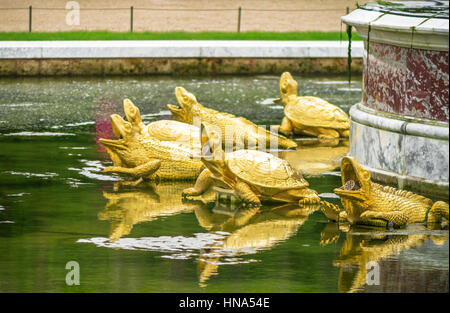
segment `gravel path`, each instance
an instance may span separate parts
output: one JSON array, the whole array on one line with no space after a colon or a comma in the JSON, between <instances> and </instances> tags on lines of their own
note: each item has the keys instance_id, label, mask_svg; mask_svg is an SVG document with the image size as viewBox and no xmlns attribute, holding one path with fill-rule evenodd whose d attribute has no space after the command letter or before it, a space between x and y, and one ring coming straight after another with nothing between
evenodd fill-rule
<instances>
[{"instance_id":1,"label":"gravel path","mask_svg":"<svg viewBox=\"0 0 450 313\"><path fill-rule=\"evenodd\" d=\"M351 10L355 8L355 0L280 0L276 1L262 0L138 0L124 0L120 1L106 0L80 0L76 1L80 6L80 25L68 25L66 21L69 10L65 9L67 3L74 1L56 0L14 0L0 0L0 32L28 31L29 23L29 12L28 7L32 4L32 30L37 32L91 30L130 31L130 7L134 6L133 23L134 31L153 31L157 32L174 31L198 32L205 31L223 31L232 32L237 31L238 19L238 8L242 7L241 18L241 31L274 31L278 32L301 31L341 31L340 17L344 15L348 6ZM109 8L105 10L92 10L97 8ZM158 10L142 10L142 8L150 8ZM7 11L1 8L10 8Z\"/></svg>"}]
</instances>

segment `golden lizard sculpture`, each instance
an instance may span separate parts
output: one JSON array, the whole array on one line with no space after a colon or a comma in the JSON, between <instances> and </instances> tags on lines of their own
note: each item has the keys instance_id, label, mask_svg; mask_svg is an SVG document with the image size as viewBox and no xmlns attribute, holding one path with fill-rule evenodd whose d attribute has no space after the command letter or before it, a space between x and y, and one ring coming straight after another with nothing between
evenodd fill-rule
<instances>
[{"instance_id":1,"label":"golden lizard sculpture","mask_svg":"<svg viewBox=\"0 0 450 313\"><path fill-rule=\"evenodd\" d=\"M409 191L401 190L391 187L378 184L371 181L370 172L362 167L353 157L343 157L341 164L341 174L343 187L334 188L334 193L340 197L344 210L342 211L336 206L330 203L323 201L322 210L330 220L341 222L347 221L351 224L362 224L385 227L390 224L395 227L399 227L411 223L440 223L443 218L449 220L449 207L448 203L441 201L434 202L430 199L420 195L415 194Z\"/></svg>"},{"instance_id":2,"label":"golden lizard sculpture","mask_svg":"<svg viewBox=\"0 0 450 313\"><path fill-rule=\"evenodd\" d=\"M131 123L124 120L116 113L111 116L111 121L114 133L120 138L115 140L101 138L100 141L106 148L114 164L113 166L106 167L103 171L118 174L123 174L138 178L169 180L189 180L197 178L204 167L201 161L193 157L198 151L182 144L178 144L174 142L162 141L151 137L143 136L134 129Z\"/></svg>"},{"instance_id":3,"label":"golden lizard sculpture","mask_svg":"<svg viewBox=\"0 0 450 313\"><path fill-rule=\"evenodd\" d=\"M181 87L176 87L175 92L179 106L168 104L168 108L172 113L175 120L200 126L203 122L218 126L221 130L221 135L222 143L225 149L229 149L236 150L242 148L257 148L260 150L268 149L274 147L285 149L291 149L297 146L295 142L283 136L276 134L258 126L245 118L207 108L198 102L195 96Z\"/></svg>"}]
</instances>

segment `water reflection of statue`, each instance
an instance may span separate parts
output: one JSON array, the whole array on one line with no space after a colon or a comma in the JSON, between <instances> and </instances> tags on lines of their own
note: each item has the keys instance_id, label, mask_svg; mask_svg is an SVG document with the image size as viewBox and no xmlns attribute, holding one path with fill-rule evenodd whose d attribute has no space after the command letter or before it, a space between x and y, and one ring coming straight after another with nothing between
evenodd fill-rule
<instances>
[{"instance_id":1,"label":"water reflection of statue","mask_svg":"<svg viewBox=\"0 0 450 313\"><path fill-rule=\"evenodd\" d=\"M342 158L348 153L349 149L348 144L348 140L341 140L337 139L333 140L317 139L312 140L304 140L299 142L296 151L280 151L278 154L279 157L289 162L291 166L305 175L317 175L335 170L340 167Z\"/></svg>"},{"instance_id":2,"label":"water reflection of statue","mask_svg":"<svg viewBox=\"0 0 450 313\"><path fill-rule=\"evenodd\" d=\"M223 262L229 263L238 262L250 262L247 260L239 261L238 257L244 255L255 254L262 250L267 250L295 235L301 225L306 222L310 214L319 208L318 205L305 207L301 208L297 205L288 204L280 207L272 208L264 206L260 208L239 208L234 210L217 204L215 208L211 210L205 207L196 207L195 213L200 225L212 233L219 233L224 236L223 240L210 247L201 250L198 263L199 283L201 287L205 287L207 282L211 276L217 275L219 266Z\"/></svg>"},{"instance_id":3,"label":"water reflection of statue","mask_svg":"<svg viewBox=\"0 0 450 313\"><path fill-rule=\"evenodd\" d=\"M432 240L435 245L444 245L449 239L448 232L435 235L430 234L423 225L414 225L415 230L407 234L403 232L398 234L386 233L383 234L380 230L353 227L350 231L348 228L339 229L339 224L335 223L329 223L322 232L321 237L321 244L328 244L335 241L339 238L342 229L347 232L345 241L340 251L333 264L339 268L339 275L338 288L339 292L358 292L363 291L367 284L367 280L368 271L367 267L369 262L377 262L378 265L382 260L390 258L401 253L402 251L421 246L428 240ZM385 266L380 271L389 271L390 267ZM385 288L389 288L386 283L381 281L380 284ZM384 277L393 275L396 273L387 273ZM397 272L400 270L396 267L393 271Z\"/></svg>"},{"instance_id":4,"label":"water reflection of statue","mask_svg":"<svg viewBox=\"0 0 450 313\"><path fill-rule=\"evenodd\" d=\"M135 224L154 220L161 216L166 216L191 212L203 201L209 196L213 198L213 194L205 195L196 202L184 202L179 195L188 183L180 183L176 184L167 182L163 182L158 185L147 183L146 188L132 189L119 192L103 192L104 197L109 201L98 215L99 220L108 220L112 223L109 237L111 242L118 240L120 238L129 234ZM115 188L120 189L118 186L121 182L117 182Z\"/></svg>"}]
</instances>

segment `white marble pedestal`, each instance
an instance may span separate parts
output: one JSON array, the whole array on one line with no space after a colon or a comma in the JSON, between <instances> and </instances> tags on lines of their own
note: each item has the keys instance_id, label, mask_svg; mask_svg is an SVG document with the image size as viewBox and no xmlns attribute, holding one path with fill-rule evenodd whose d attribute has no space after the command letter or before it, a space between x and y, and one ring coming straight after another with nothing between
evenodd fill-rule
<instances>
[{"instance_id":1,"label":"white marble pedestal","mask_svg":"<svg viewBox=\"0 0 450 313\"><path fill-rule=\"evenodd\" d=\"M422 120L405 116L387 113L369 108L361 104L355 104L350 111L351 118L350 145L349 155L354 157L371 172L373 180L389 184L401 189L406 189L434 197L448 198L449 194L449 123L443 122Z\"/></svg>"}]
</instances>

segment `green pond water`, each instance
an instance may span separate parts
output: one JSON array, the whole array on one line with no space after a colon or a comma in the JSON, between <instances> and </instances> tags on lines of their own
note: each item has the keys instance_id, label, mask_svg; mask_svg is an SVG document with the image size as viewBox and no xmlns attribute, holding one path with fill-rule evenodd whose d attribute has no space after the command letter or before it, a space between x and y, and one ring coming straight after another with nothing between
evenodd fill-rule
<instances>
[{"instance_id":1,"label":"green pond water","mask_svg":"<svg viewBox=\"0 0 450 313\"><path fill-rule=\"evenodd\" d=\"M225 202L209 203L181 200L181 191L194 182L165 182L134 187L118 187L119 178L102 172L103 167L112 164L97 138L113 136L109 120L112 113L123 115L122 100L129 97L140 109L145 123L170 117L165 104L176 103L174 88L181 85L196 95L200 103L210 107L246 117L259 125L278 125L283 117L282 107L273 103L273 99L279 96L277 76L193 78L178 78L158 76L135 78L26 78L0 79L0 292L350 292L448 292L449 262L448 230L428 229L421 225L410 225L406 229L394 230L360 228L346 229L328 221L320 210L265 206L258 212L229 205ZM316 145L311 140L299 140L300 148L295 152L279 152L299 169L306 168L305 175L310 184L327 201L340 205L339 199L333 195L333 188L341 186L338 161L348 148L345 142ZM295 77L299 83L301 95L317 95L346 110L361 99L361 77L355 77L349 85L346 77ZM76 260L80 269L80 285L68 285L66 263ZM380 281L368 286L366 278L371 260L376 263Z\"/></svg>"}]
</instances>

